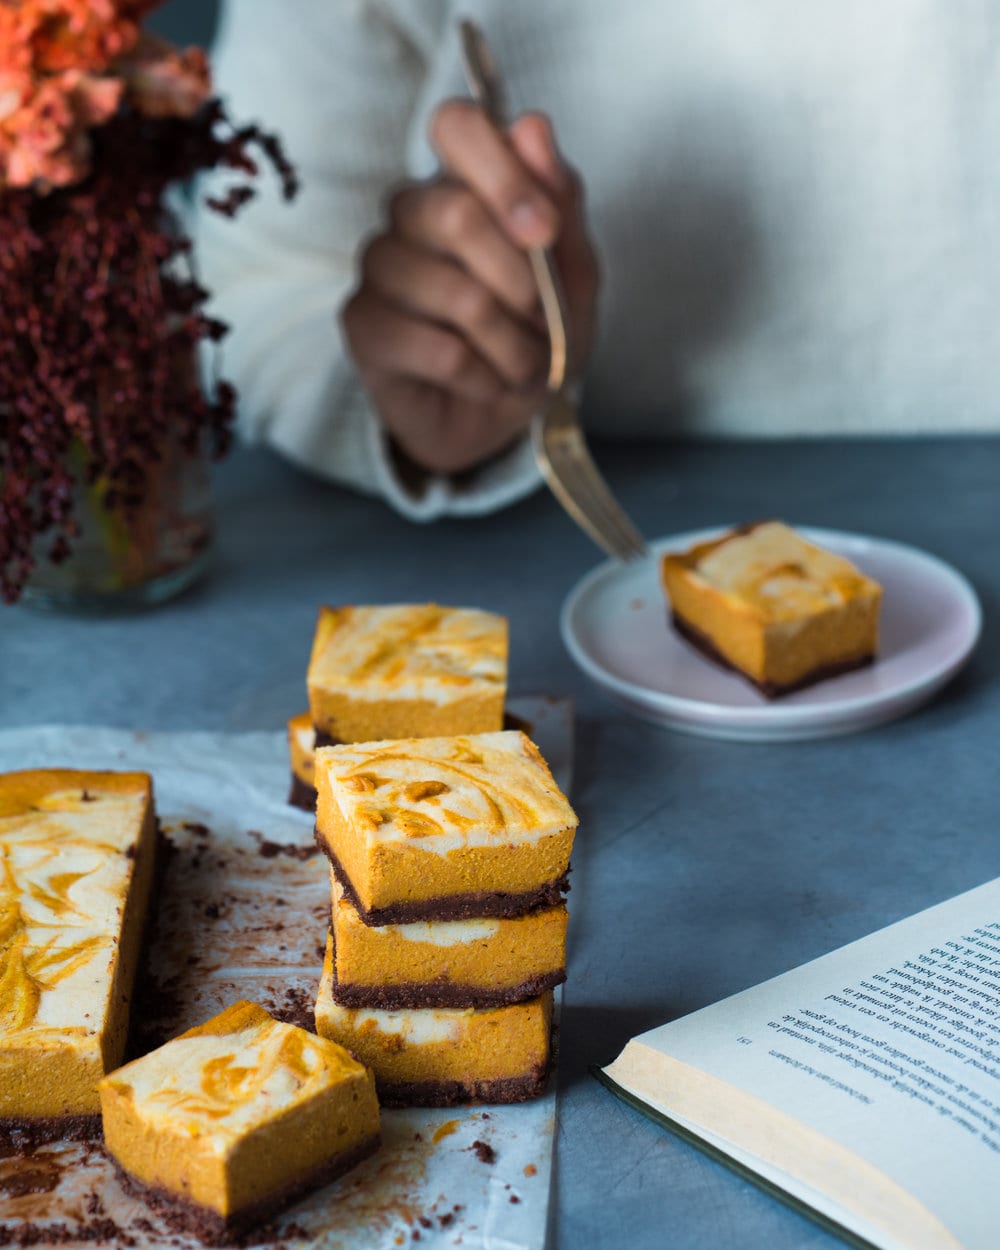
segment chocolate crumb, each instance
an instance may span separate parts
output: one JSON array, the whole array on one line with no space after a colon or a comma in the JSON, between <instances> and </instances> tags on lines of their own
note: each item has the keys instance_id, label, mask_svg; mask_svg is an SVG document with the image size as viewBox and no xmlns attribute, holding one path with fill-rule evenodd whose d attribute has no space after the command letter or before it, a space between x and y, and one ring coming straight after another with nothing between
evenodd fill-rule
<instances>
[{"instance_id":1,"label":"chocolate crumb","mask_svg":"<svg viewBox=\"0 0 1000 1250\"><path fill-rule=\"evenodd\" d=\"M446 1228L452 1224L454 1220L454 1213L448 1212L438 1217L438 1221L441 1227L442 1228Z\"/></svg>"},{"instance_id":2,"label":"chocolate crumb","mask_svg":"<svg viewBox=\"0 0 1000 1250\"><path fill-rule=\"evenodd\" d=\"M421 1226L426 1229L431 1229L433 1225L431 1220L425 1216L418 1217L418 1221Z\"/></svg>"},{"instance_id":3,"label":"chocolate crumb","mask_svg":"<svg viewBox=\"0 0 1000 1250\"><path fill-rule=\"evenodd\" d=\"M521 1200L517 1194L512 1193L509 1198L509 1202L513 1204L518 1204Z\"/></svg>"},{"instance_id":4,"label":"chocolate crumb","mask_svg":"<svg viewBox=\"0 0 1000 1250\"><path fill-rule=\"evenodd\" d=\"M302 861L307 860L320 853L319 848L315 843L303 844L274 842L258 831L254 830L247 830L248 836L256 840L258 844L257 848L258 854L265 858L274 858L281 855Z\"/></svg>"},{"instance_id":5,"label":"chocolate crumb","mask_svg":"<svg viewBox=\"0 0 1000 1250\"><path fill-rule=\"evenodd\" d=\"M476 1139L469 1149L475 1152L480 1162L487 1164L493 1164L496 1160L496 1151L491 1145L481 1140Z\"/></svg>"},{"instance_id":6,"label":"chocolate crumb","mask_svg":"<svg viewBox=\"0 0 1000 1250\"><path fill-rule=\"evenodd\" d=\"M210 830L208 826L201 822L187 821L181 823L181 828L199 837L206 838L210 836Z\"/></svg>"}]
</instances>

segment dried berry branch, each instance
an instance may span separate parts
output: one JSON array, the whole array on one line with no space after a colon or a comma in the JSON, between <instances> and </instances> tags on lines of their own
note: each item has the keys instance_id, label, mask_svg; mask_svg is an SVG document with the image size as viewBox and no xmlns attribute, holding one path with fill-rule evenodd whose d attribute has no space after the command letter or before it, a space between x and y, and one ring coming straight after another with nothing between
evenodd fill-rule
<instances>
[{"instance_id":1,"label":"dried berry branch","mask_svg":"<svg viewBox=\"0 0 1000 1250\"><path fill-rule=\"evenodd\" d=\"M75 534L71 454L76 453L88 482L102 481L106 506L135 511L142 499L147 471L161 458L168 434L193 452L205 438L217 458L229 447L236 392L222 379L204 393L193 362L199 341L219 341L227 327L204 313L208 293L196 282L189 261L191 243L165 202L165 191L203 170L224 166L247 176L257 174L257 153L275 169L287 199L297 191L296 178L276 139L253 126L234 129L215 100L190 117L148 117L129 107L92 132L91 172L82 182L41 195L29 188L0 189L0 592L7 602L16 601L32 568L36 536L51 533L50 558L65 559ZM254 194L245 183L210 205L231 216Z\"/></svg>"}]
</instances>

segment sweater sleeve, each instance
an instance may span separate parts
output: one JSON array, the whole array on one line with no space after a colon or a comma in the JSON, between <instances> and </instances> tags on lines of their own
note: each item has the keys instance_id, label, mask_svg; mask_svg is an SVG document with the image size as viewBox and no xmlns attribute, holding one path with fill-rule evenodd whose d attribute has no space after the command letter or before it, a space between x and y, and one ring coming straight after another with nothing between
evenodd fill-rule
<instances>
[{"instance_id":1,"label":"sweater sleeve","mask_svg":"<svg viewBox=\"0 0 1000 1250\"><path fill-rule=\"evenodd\" d=\"M343 345L336 314L355 283L355 258L364 237L379 225L388 189L406 176L406 145L415 106L444 27L443 6L434 0L407 0L398 9L384 0L261 0L250 6L230 0L223 11L214 59L216 86L236 124L253 120L278 133L303 185L293 203L283 202L275 179L262 169L255 198L234 221L203 208L204 195L223 190L234 178L218 174L200 188L193 229L201 275L213 297L208 310L231 325L223 344L220 368L239 390L239 433L250 441L265 442L307 470L381 497L413 520L487 512L511 502L536 487L538 476L524 441L477 473L454 479L430 476L416 492L397 475L385 436Z\"/></svg>"}]
</instances>

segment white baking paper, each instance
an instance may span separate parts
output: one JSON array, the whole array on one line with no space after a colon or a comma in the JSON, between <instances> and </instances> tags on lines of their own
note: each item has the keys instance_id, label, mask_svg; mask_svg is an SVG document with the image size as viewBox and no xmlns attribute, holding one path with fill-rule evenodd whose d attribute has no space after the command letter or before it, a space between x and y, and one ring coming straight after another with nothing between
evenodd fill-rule
<instances>
[{"instance_id":1,"label":"white baking paper","mask_svg":"<svg viewBox=\"0 0 1000 1250\"><path fill-rule=\"evenodd\" d=\"M302 1022L315 1001L329 914L329 877L326 859L312 852L312 816L287 805L289 766L285 733L147 733L95 728L50 726L0 732L0 771L37 767L143 770L153 775L158 814L172 849L155 902L155 934L133 1006L133 1026L146 1049L245 997L294 1022ZM309 1196L250 1242L266 1247L311 1245L327 1250L463 1247L473 1250L541 1250L545 1239L556 1106L554 1076L543 1098L516 1106L383 1111L383 1145L378 1154L338 1182ZM54 1143L25 1156L0 1157L0 1244L83 1246L185 1247L195 1244L171 1231L142 1202L125 1192L99 1145ZM525 721L563 789L569 789L572 747L572 712L567 702L527 698L511 702L511 710Z\"/></svg>"}]
</instances>

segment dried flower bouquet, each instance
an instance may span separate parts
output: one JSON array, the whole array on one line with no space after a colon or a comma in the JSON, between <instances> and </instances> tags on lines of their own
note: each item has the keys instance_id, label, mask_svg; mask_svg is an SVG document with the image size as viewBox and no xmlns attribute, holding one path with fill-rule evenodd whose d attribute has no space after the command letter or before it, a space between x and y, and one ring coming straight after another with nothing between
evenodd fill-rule
<instances>
[{"instance_id":1,"label":"dried flower bouquet","mask_svg":"<svg viewBox=\"0 0 1000 1250\"><path fill-rule=\"evenodd\" d=\"M275 168L288 198L296 191L295 176L276 139L254 126L235 128L211 93L208 61L199 49L180 50L141 29L141 20L159 0L0 0L0 592L9 603L17 599L33 569L42 534L48 558L65 560L80 532L77 483L82 480L117 527L142 536L141 514L154 475L175 447L191 455L206 444L216 457L228 449L235 397L232 386L219 378L204 392L192 364L199 341L221 339L227 327L203 311L209 294L195 279L188 239L164 194L202 170L225 166L241 176L234 187L210 206L231 216L250 198L260 155Z\"/></svg>"}]
</instances>

